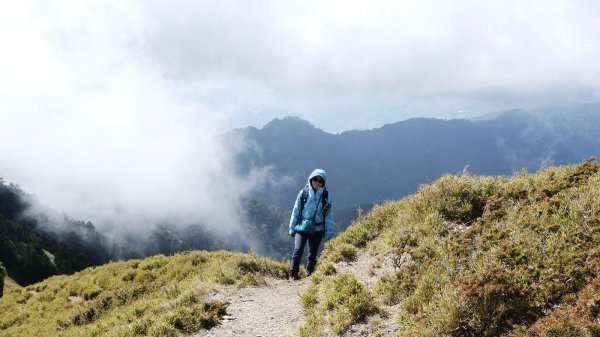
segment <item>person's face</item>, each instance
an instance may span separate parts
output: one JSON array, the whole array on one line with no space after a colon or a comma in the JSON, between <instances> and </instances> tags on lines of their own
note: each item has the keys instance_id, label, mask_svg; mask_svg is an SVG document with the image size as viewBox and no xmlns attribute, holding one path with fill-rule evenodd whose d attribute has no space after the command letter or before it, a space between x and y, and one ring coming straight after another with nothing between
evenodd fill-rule
<instances>
[{"instance_id":1,"label":"person's face","mask_svg":"<svg viewBox=\"0 0 600 337\"><path fill-rule=\"evenodd\" d=\"M311 179L311 187L312 185L313 189L316 189L323 186L324 185L324 181L322 177L318 176L316 176Z\"/></svg>"}]
</instances>

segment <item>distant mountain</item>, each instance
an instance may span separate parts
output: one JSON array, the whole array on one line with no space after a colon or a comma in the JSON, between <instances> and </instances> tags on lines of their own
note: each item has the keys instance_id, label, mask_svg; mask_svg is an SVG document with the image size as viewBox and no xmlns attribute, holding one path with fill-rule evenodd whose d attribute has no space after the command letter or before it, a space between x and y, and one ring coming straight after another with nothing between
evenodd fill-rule
<instances>
[{"instance_id":1,"label":"distant mountain","mask_svg":"<svg viewBox=\"0 0 600 337\"><path fill-rule=\"evenodd\" d=\"M530 171L536 170L544 163L551 163L556 165L577 163L590 156L597 156L600 152L600 104L587 104L561 108L540 109L531 111L519 110L512 110L499 113L495 118L476 122L480 126L494 138L499 148L502 152L512 171L526 168Z\"/></svg>"},{"instance_id":2,"label":"distant mountain","mask_svg":"<svg viewBox=\"0 0 600 337\"><path fill-rule=\"evenodd\" d=\"M348 207L379 202L388 199L394 199L415 191L420 184L436 178L446 172L460 172L468 165L471 172L478 174L502 174L509 170L508 165L500 165L494 161L503 154L484 129L475 124L465 120L446 121L433 119L414 119L384 126L377 129L365 131L350 131L339 134L331 134L316 128L305 121L294 117L274 120L261 129L249 128L234 131L230 136L242 138L248 145L238 158L238 172L245 175L253 167L273 166L274 181L289 177L298 184L292 186L284 185L266 194L259 192L260 196L268 203L287 208L291 207L295 195L305 182L307 175L315 168L324 168L329 176L328 185L333 194L334 202L339 207Z\"/></svg>"},{"instance_id":3,"label":"distant mountain","mask_svg":"<svg viewBox=\"0 0 600 337\"><path fill-rule=\"evenodd\" d=\"M498 112L472 120L411 119L370 130L349 131L338 134L328 133L295 116L273 120L261 129L251 127L235 130L224 137L241 140L245 147L237 157L238 174L246 175L255 167L270 167L275 188L269 188L268 192L256 191L255 197L269 204L287 209L291 207L297 192L305 182L307 175L315 168L324 168L330 176L328 183L334 202L339 209L397 199L416 191L419 185L435 180L445 173L457 173L466 168L470 173L478 175L509 175L523 168L533 172L544 164L565 164L576 163L600 153L600 104L589 104L562 108L540 109L535 111L515 110Z\"/></svg>"}]
</instances>

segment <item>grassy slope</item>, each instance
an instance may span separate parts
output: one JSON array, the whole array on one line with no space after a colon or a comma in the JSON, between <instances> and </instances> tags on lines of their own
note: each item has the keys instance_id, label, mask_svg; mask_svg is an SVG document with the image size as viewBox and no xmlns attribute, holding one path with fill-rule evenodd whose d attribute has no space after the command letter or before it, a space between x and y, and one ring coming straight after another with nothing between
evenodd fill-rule
<instances>
[{"instance_id":1,"label":"grassy slope","mask_svg":"<svg viewBox=\"0 0 600 337\"><path fill-rule=\"evenodd\" d=\"M523 173L510 177L445 176L429 185L422 186L416 194L401 200L378 206L327 245L311 286L302 299L307 318L302 336L318 336L330 331L344 333L353 324L376 316L397 321L398 336L600 336L600 244L600 166L591 159L579 165L545 169L531 175ZM336 262L353 260L360 254L370 254L377 261L393 261L393 268L382 276L374 287L368 287L353 275L336 272ZM386 318L382 310L398 304L395 316Z\"/></svg>"},{"instance_id":2,"label":"grassy slope","mask_svg":"<svg viewBox=\"0 0 600 337\"><path fill-rule=\"evenodd\" d=\"M207 300L207 293L217 284L236 285L241 287L258 284L267 275L282 278L286 276L287 264L249 254L217 252L193 251L167 257L160 255L144 259L110 263L99 267L90 268L69 276L55 276L36 284L24 288L10 282L7 286L4 296L0 301L0 336L141 336L170 336L190 334L214 326L225 312L227 303Z\"/></svg>"}]
</instances>

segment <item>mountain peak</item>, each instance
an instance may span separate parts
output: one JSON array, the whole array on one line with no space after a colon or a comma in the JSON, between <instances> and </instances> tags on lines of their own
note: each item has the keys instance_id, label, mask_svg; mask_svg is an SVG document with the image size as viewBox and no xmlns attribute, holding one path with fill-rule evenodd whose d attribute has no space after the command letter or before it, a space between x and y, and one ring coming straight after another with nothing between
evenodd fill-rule
<instances>
[{"instance_id":1,"label":"mountain peak","mask_svg":"<svg viewBox=\"0 0 600 337\"><path fill-rule=\"evenodd\" d=\"M263 130L275 129L288 128L307 128L316 129L316 127L307 121L296 116L286 116L282 118L276 118L267 123L262 129Z\"/></svg>"}]
</instances>

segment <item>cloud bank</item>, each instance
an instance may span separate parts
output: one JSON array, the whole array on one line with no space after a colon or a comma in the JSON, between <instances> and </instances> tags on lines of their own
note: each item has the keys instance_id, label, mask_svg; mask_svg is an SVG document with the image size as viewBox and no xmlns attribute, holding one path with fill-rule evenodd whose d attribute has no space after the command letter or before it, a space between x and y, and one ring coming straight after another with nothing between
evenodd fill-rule
<instances>
[{"instance_id":1,"label":"cloud bank","mask_svg":"<svg viewBox=\"0 0 600 337\"><path fill-rule=\"evenodd\" d=\"M466 117L505 108L598 101L600 93L600 66L595 60L600 53L600 23L594 17L600 5L591 1L452 1L430 0L425 2L403 1L379 1L367 4L357 1L233 1L193 3L178 1L167 7L158 2L144 8L156 25L146 33L151 42L146 52L154 58L163 71L174 79L202 84L213 89L212 96L223 102L229 102L241 116L244 112L254 118L277 116L279 110L292 110L329 130L379 126L368 120L391 122L414 116L445 117Z\"/></svg>"},{"instance_id":2,"label":"cloud bank","mask_svg":"<svg viewBox=\"0 0 600 337\"><path fill-rule=\"evenodd\" d=\"M133 50L145 41L143 35L144 22L137 4L118 2L110 3L70 4L23 3L2 14L0 20L11 29L1 31L0 39L11 52L3 56L0 66L0 141L0 176L21 186L25 191L37 195L42 203L73 218L93 221L97 227L133 231L146 230L162 222L186 224L201 222L224 231L236 229L240 222L239 200L260 176L252 181L242 181L233 174L232 144L222 144L219 138L223 131L221 118L227 114L225 109L186 99L186 92L193 89L166 79L147 60L138 58Z\"/></svg>"},{"instance_id":3,"label":"cloud bank","mask_svg":"<svg viewBox=\"0 0 600 337\"><path fill-rule=\"evenodd\" d=\"M0 11L0 42L5 51L0 56L0 175L39 196L41 201L76 218L119 227L141 227L168 219L184 222L205 221L218 226L239 223L239 199L265 175L242 181L233 174L231 144L221 144L218 136L234 127L263 124L273 118L293 113L328 131L373 127L411 117L464 118L505 108L598 101L600 94L600 42L600 22L595 17L600 5L592 1L420 1L380 1L366 5L357 1L169 1L115 1L18 1Z\"/></svg>"}]
</instances>

